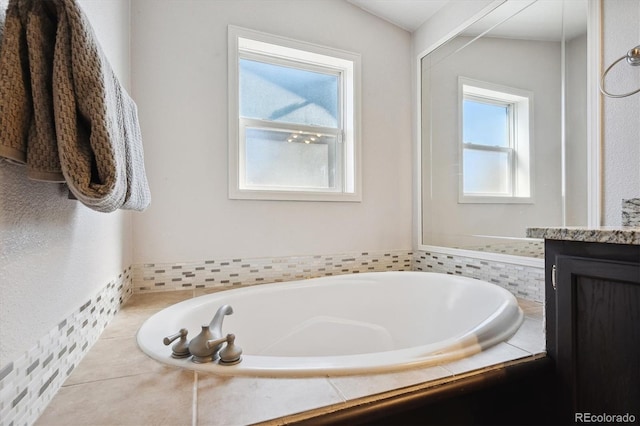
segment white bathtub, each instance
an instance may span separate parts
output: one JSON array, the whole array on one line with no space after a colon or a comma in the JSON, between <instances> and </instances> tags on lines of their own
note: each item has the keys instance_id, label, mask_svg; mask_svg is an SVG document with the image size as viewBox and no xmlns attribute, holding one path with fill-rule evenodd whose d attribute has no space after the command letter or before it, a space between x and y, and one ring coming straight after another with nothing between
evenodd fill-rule
<instances>
[{"instance_id":1,"label":"white bathtub","mask_svg":"<svg viewBox=\"0 0 640 426\"><path fill-rule=\"evenodd\" d=\"M512 293L493 284L469 278L436 273L414 272L375 272L319 278L236 289L198 297L175 304L150 317L142 326L137 335L138 345L149 356L161 362L191 369L231 375L285 376L290 377L340 375L389 372L402 369L432 365L468 356L509 338L516 332L523 320L523 315ZM208 325L219 306L230 303L235 313L225 317L222 332L236 334L236 344L243 349L242 362L231 367L215 363L197 364L188 359L172 359L170 346L163 345L163 338L185 327L189 330L188 339L196 337L204 323Z\"/></svg>"}]
</instances>

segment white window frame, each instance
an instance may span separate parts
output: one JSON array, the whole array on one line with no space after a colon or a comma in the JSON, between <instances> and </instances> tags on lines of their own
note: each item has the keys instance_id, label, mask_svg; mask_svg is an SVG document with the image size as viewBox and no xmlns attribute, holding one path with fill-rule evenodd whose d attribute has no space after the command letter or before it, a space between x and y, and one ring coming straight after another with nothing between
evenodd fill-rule
<instances>
[{"instance_id":1,"label":"white window frame","mask_svg":"<svg viewBox=\"0 0 640 426\"><path fill-rule=\"evenodd\" d=\"M358 54L299 41L234 26L228 26L228 43L229 151L228 167L229 173L229 199L285 200L300 201L342 201L357 202L361 201L360 93L360 76L361 60ZM284 124L259 120L248 119L239 117L239 59L244 58L258 58L269 57L269 63L280 64L300 64L300 69L329 69L341 76L339 125L341 129L337 132L336 173L337 186L333 189L256 187L251 187L245 183L245 173L244 128L256 126L276 130L282 129ZM336 133L334 129L294 124L294 128L311 133Z\"/></svg>"},{"instance_id":2,"label":"white window frame","mask_svg":"<svg viewBox=\"0 0 640 426\"><path fill-rule=\"evenodd\" d=\"M458 196L458 203L492 203L496 204L523 203L535 203L534 195L533 136L533 92L529 91L481 81L460 76L458 80L459 130L459 152L460 166ZM509 156L510 180L507 184L509 191L507 195L486 194L465 194L464 189L464 148L498 152L507 152ZM463 139L463 101L466 99L507 106L509 115L509 147L496 147L466 143Z\"/></svg>"}]
</instances>

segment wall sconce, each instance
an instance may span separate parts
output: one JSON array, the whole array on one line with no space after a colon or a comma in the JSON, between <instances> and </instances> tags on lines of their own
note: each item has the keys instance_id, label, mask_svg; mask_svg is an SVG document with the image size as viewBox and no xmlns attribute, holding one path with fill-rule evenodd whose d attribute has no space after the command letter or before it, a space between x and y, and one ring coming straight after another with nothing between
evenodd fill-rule
<instances>
[{"instance_id":1,"label":"wall sconce","mask_svg":"<svg viewBox=\"0 0 640 426\"><path fill-rule=\"evenodd\" d=\"M623 94L614 94L607 92L604 86L604 81L606 76L611 69L619 62L625 59L629 65L636 66L640 66L640 45L639 45L629 50L625 56L623 56L612 63L604 72L600 81L600 91L605 95L609 97L616 98L623 98L640 92L640 87L636 90Z\"/></svg>"}]
</instances>

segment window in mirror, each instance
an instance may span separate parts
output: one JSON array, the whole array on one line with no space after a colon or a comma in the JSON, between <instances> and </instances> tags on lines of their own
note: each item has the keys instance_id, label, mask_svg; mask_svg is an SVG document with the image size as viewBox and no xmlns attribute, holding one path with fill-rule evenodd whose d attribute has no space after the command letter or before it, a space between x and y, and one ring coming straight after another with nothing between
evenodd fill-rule
<instances>
[{"instance_id":1,"label":"window in mirror","mask_svg":"<svg viewBox=\"0 0 640 426\"><path fill-rule=\"evenodd\" d=\"M461 105L461 148L462 170L460 181L459 203L499 203L532 202L531 173L530 127L531 93L521 90L473 80L461 77L459 80Z\"/></svg>"}]
</instances>

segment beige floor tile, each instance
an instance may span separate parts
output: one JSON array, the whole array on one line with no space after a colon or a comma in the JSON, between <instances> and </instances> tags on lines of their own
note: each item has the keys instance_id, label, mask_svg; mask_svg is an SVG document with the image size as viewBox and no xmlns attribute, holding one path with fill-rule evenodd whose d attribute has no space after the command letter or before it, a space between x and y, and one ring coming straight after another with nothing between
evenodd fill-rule
<instances>
[{"instance_id":1,"label":"beige floor tile","mask_svg":"<svg viewBox=\"0 0 640 426\"><path fill-rule=\"evenodd\" d=\"M529 352L533 354L537 354L545 351L546 346L543 325L542 321L536 320L526 317L523 322L523 323L515 334L507 343Z\"/></svg>"},{"instance_id":2,"label":"beige floor tile","mask_svg":"<svg viewBox=\"0 0 640 426\"><path fill-rule=\"evenodd\" d=\"M135 336L139 328L149 317L163 309L181 301L187 300L193 297L193 290L188 290L184 291L179 291L143 294L134 294L124 307L117 314L103 332L100 338L114 338L131 337Z\"/></svg>"},{"instance_id":3,"label":"beige floor tile","mask_svg":"<svg viewBox=\"0 0 640 426\"><path fill-rule=\"evenodd\" d=\"M196 297L209 294L217 293L221 291L229 290L232 288L230 287L224 287L220 286L222 287L216 287L198 288L194 289L194 296Z\"/></svg>"},{"instance_id":4,"label":"beige floor tile","mask_svg":"<svg viewBox=\"0 0 640 426\"><path fill-rule=\"evenodd\" d=\"M134 337L124 337L126 338L99 339L65 382L63 386L128 376L145 373L158 372L162 370L163 365L153 360L140 350Z\"/></svg>"},{"instance_id":5,"label":"beige floor tile","mask_svg":"<svg viewBox=\"0 0 640 426\"><path fill-rule=\"evenodd\" d=\"M166 368L161 374L153 373L62 387L36 423L39 426L48 426L61 425L68 426L137 425L135 426L152 425L190 426L192 419L193 387L194 373L190 371Z\"/></svg>"},{"instance_id":6,"label":"beige floor tile","mask_svg":"<svg viewBox=\"0 0 640 426\"><path fill-rule=\"evenodd\" d=\"M518 303L522 310L525 316L533 319L542 320L544 313L544 306L542 303L519 298L518 299Z\"/></svg>"},{"instance_id":7,"label":"beige floor tile","mask_svg":"<svg viewBox=\"0 0 640 426\"><path fill-rule=\"evenodd\" d=\"M329 378L330 382L334 385L347 400L368 396L430 381L450 376L452 375L449 371L439 366L429 368L415 369L384 374L361 375Z\"/></svg>"},{"instance_id":8,"label":"beige floor tile","mask_svg":"<svg viewBox=\"0 0 640 426\"><path fill-rule=\"evenodd\" d=\"M460 374L493 365L497 365L508 361L530 356L530 353L505 343L500 343L472 356L441 365L454 374Z\"/></svg>"},{"instance_id":9,"label":"beige floor tile","mask_svg":"<svg viewBox=\"0 0 640 426\"><path fill-rule=\"evenodd\" d=\"M146 320L158 311L149 309L145 310L130 310L124 309L116 315L105 329L101 335L101 339L105 339L129 337L134 337L137 333L138 330Z\"/></svg>"},{"instance_id":10,"label":"beige floor tile","mask_svg":"<svg viewBox=\"0 0 640 426\"><path fill-rule=\"evenodd\" d=\"M345 402L334 387L324 378L286 379L243 377L224 377L198 373L198 392L197 413L198 425L243 425L263 421L320 407Z\"/></svg>"},{"instance_id":11,"label":"beige floor tile","mask_svg":"<svg viewBox=\"0 0 640 426\"><path fill-rule=\"evenodd\" d=\"M194 294L194 290L182 290L178 291L171 291L147 293L139 293L132 295L123 308L128 311L137 310L144 310L153 309L160 310L179 302L192 298Z\"/></svg>"},{"instance_id":12,"label":"beige floor tile","mask_svg":"<svg viewBox=\"0 0 640 426\"><path fill-rule=\"evenodd\" d=\"M242 288L246 288L263 285L270 284L266 283L259 282L261 283L243 284L242 286L234 285L235 286L230 285L213 287L202 288L198 288L194 289L194 295L195 297L203 295L216 293L222 291Z\"/></svg>"}]
</instances>

